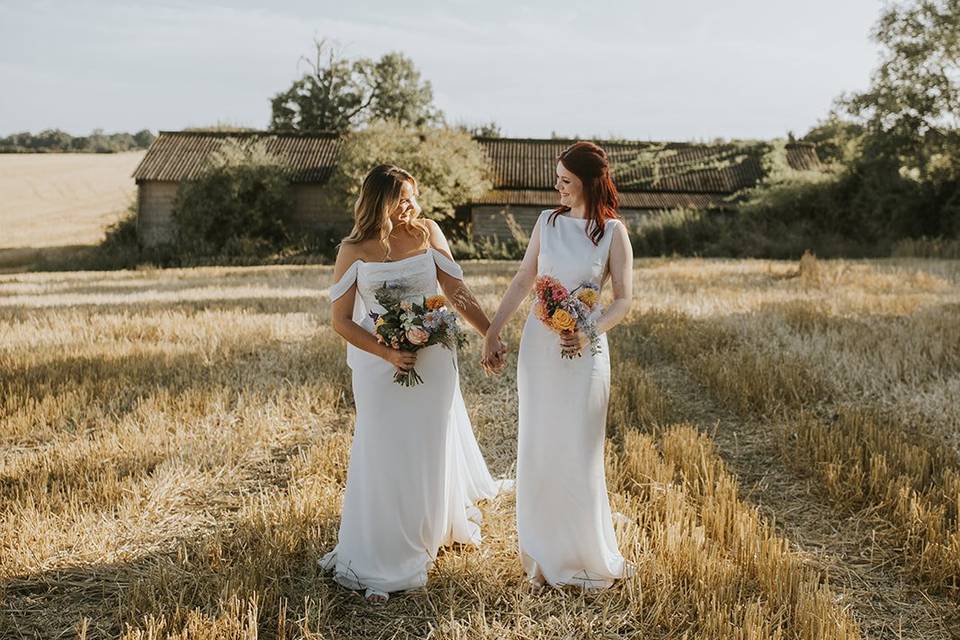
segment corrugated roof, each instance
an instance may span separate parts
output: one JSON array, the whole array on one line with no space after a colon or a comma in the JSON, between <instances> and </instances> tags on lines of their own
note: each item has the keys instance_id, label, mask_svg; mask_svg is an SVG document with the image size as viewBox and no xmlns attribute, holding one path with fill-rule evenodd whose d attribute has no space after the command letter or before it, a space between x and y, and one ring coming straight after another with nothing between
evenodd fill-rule
<instances>
[{"instance_id":1,"label":"corrugated roof","mask_svg":"<svg viewBox=\"0 0 960 640\"><path fill-rule=\"evenodd\" d=\"M647 209L717 206L725 196L755 184L764 174L756 155L743 145L615 141L600 143L610 156L615 183L621 193L623 207ZM161 131L132 176L137 180L176 181L195 179L200 175L209 156L230 139L263 141L270 152L278 156L288 168L292 182L325 182L333 172L341 146L341 138L331 133ZM547 207L557 203L553 190L557 155L575 140L549 139L477 138L489 158L495 188L479 200L483 204L528 204ZM817 170L820 164L813 145L806 143L787 144L787 161L794 169Z\"/></svg>"},{"instance_id":2,"label":"corrugated roof","mask_svg":"<svg viewBox=\"0 0 960 640\"><path fill-rule=\"evenodd\" d=\"M817 171L822 169L822 165L816 152L815 144L811 143L794 143L786 145L787 155L787 160L792 169L803 171Z\"/></svg>"},{"instance_id":3,"label":"corrugated roof","mask_svg":"<svg viewBox=\"0 0 960 640\"><path fill-rule=\"evenodd\" d=\"M256 141L264 142L267 150L281 159L286 167L293 182L325 182L333 171L341 144L341 139L335 134L324 134L251 132L161 131L151 145L133 174L134 180L177 181L195 179L201 174L210 155L218 150L228 139Z\"/></svg>"},{"instance_id":4,"label":"corrugated roof","mask_svg":"<svg viewBox=\"0 0 960 640\"><path fill-rule=\"evenodd\" d=\"M620 208L656 210L683 208L692 208L697 209L723 207L726 203L724 194L677 193L658 192L620 192ZM553 190L515 190L493 189L477 200L475 204L500 205L535 206L550 208L560 205L557 192Z\"/></svg>"},{"instance_id":5,"label":"corrugated roof","mask_svg":"<svg viewBox=\"0 0 960 640\"><path fill-rule=\"evenodd\" d=\"M729 194L754 185L764 174L756 155L738 144L700 145L685 143L620 142L601 142L610 160L614 180L620 192L642 191ZM480 142L490 161L495 189L520 190L550 190L554 184L557 156L574 140L490 138L480 138ZM787 145L787 161L795 169L814 169L820 167L813 145L799 143Z\"/></svg>"}]
</instances>

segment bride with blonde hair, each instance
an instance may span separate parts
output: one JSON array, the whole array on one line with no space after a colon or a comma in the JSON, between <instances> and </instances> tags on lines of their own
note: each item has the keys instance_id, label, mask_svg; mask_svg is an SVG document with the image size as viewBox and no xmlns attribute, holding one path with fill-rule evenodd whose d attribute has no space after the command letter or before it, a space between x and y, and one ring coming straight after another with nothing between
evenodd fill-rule
<instances>
[{"instance_id":1,"label":"bride with blonde hair","mask_svg":"<svg viewBox=\"0 0 960 640\"><path fill-rule=\"evenodd\" d=\"M349 588L363 590L369 603L385 603L389 593L423 586L440 546L455 543L480 544L480 514L475 502L495 495L499 488L490 475L477 445L460 390L456 351L438 344L408 353L377 341L370 312L384 313L374 293L385 281L402 287L404 297L415 301L437 294L439 286L452 306L483 336L489 327L488 319L464 281L461 268L453 261L447 241L436 222L421 216L416 181L407 171L391 165L378 165L367 174L354 210L354 228L341 244L334 269L335 282L330 288L332 328L346 340L356 414L337 546L322 558L321 567L333 571L335 581ZM395 383L394 375L415 367L423 382L411 388Z\"/></svg>"}]
</instances>

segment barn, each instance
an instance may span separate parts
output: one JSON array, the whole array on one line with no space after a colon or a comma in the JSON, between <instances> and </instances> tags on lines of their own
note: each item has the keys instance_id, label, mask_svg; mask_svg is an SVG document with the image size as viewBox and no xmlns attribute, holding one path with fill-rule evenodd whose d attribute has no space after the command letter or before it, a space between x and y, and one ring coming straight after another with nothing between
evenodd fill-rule
<instances>
[{"instance_id":1,"label":"barn","mask_svg":"<svg viewBox=\"0 0 960 640\"><path fill-rule=\"evenodd\" d=\"M685 209L715 209L728 207L733 196L744 189L755 186L765 173L756 143L699 144L634 141L598 142L605 149L611 162L613 179L620 193L620 214L634 226L649 215L668 210ZM546 139L478 138L488 157L493 174L493 188L477 201L468 205L473 237L504 237L509 234L508 217L512 217L524 230L531 230L541 210L557 206L558 196L554 190L556 158L574 140ZM786 145L784 156L791 168L799 170L817 170L821 167L813 145L808 143L791 143Z\"/></svg>"},{"instance_id":2,"label":"barn","mask_svg":"<svg viewBox=\"0 0 960 640\"><path fill-rule=\"evenodd\" d=\"M334 170L342 140L333 134L254 132L160 131L133 175L138 186L138 235L145 246L157 245L173 237L172 207L179 183L199 176L209 155L229 139L259 140L288 167L295 204L293 230L309 233L335 227L350 228L350 212L325 210L322 189ZM724 208L735 194L755 185L766 172L755 144L709 144L626 141L600 141L612 160L614 179L621 193L621 214L632 223L664 210ZM464 204L457 214L469 221L473 238L509 238L511 220L529 232L540 210L558 205L558 198L553 188L557 155L575 140L553 139L476 138L489 159L493 188L474 202ZM814 147L806 143L787 143L784 156L790 168L816 171L820 166Z\"/></svg>"},{"instance_id":3,"label":"barn","mask_svg":"<svg viewBox=\"0 0 960 640\"><path fill-rule=\"evenodd\" d=\"M195 179L201 175L210 156L228 140L263 143L267 151L277 157L288 170L294 202L294 210L290 228L296 232L308 232L344 223L346 213L325 211L321 195L323 187L332 174L341 144L339 136L332 134L194 131L160 131L133 174L138 190L138 235L143 246L153 246L171 240L174 236L172 212L178 187L182 181Z\"/></svg>"}]
</instances>

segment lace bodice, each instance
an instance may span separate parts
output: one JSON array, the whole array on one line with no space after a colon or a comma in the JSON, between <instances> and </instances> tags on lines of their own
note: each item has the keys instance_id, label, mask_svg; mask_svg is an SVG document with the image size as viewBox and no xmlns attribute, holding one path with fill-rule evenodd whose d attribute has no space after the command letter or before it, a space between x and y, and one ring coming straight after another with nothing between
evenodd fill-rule
<instances>
[{"instance_id":1,"label":"lace bodice","mask_svg":"<svg viewBox=\"0 0 960 640\"><path fill-rule=\"evenodd\" d=\"M396 261L384 262L367 262L356 260L336 283L330 287L329 294L332 302L348 291L353 284L357 284L358 297L366 309L379 312L384 310L376 303L375 290L385 282L400 283L405 291L404 297L412 299L435 294L438 290L437 268L458 279L462 279L463 275L459 266L445 255L428 246L425 252Z\"/></svg>"},{"instance_id":2,"label":"lace bodice","mask_svg":"<svg viewBox=\"0 0 960 640\"><path fill-rule=\"evenodd\" d=\"M442 253L429 246L425 252L396 261L386 262L365 262L361 260L354 261L340 279L329 288L329 295L331 302L341 297L355 284L357 285L353 315L353 321L371 333L373 329L373 322L369 315L369 311L381 312L385 310L376 302L375 292L384 282L399 283L405 288L404 297L412 300L438 293L437 268L456 279L463 279L462 269L452 260ZM365 353L348 344L347 362L352 366L357 358Z\"/></svg>"}]
</instances>

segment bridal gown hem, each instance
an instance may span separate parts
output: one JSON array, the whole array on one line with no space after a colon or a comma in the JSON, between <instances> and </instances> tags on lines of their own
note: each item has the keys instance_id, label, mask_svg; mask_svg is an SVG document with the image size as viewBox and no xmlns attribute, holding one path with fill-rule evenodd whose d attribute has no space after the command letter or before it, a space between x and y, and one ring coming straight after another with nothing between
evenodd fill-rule
<instances>
[{"instance_id":1,"label":"bridal gown hem","mask_svg":"<svg viewBox=\"0 0 960 640\"><path fill-rule=\"evenodd\" d=\"M600 334L600 352L594 356L587 346L579 358L563 359L558 335L547 329L534 313L532 305L521 334L517 370L519 405L518 451L516 488L518 544L522 564L529 581L557 586L576 585L588 589L605 588L634 571L618 550L604 474L604 447L610 384L609 345L605 334ZM594 245L585 232L585 220L559 215L554 222L549 222L550 211L542 212L536 224L540 225L540 252L538 256L538 275L552 275L571 291L586 280L602 286L616 220L609 220L599 245Z\"/></svg>"},{"instance_id":2,"label":"bridal gown hem","mask_svg":"<svg viewBox=\"0 0 960 640\"><path fill-rule=\"evenodd\" d=\"M499 486L491 477L476 442L459 387L456 352L438 344L419 350L415 367L424 382L411 388L393 382L394 367L383 359L347 344L347 361L351 369L356 414L337 545L319 561L322 568L333 571L335 581L351 589L373 588L387 593L423 586L440 546L456 543L479 545L481 514L475 502L496 495ZM328 291L332 302L357 285L353 320L372 334L374 325L368 311L382 311L373 293L384 281L404 285L406 298L418 300L438 292L437 268L460 280L463 276L460 266L443 254L429 247L425 252L398 261L373 263L356 260Z\"/></svg>"}]
</instances>

